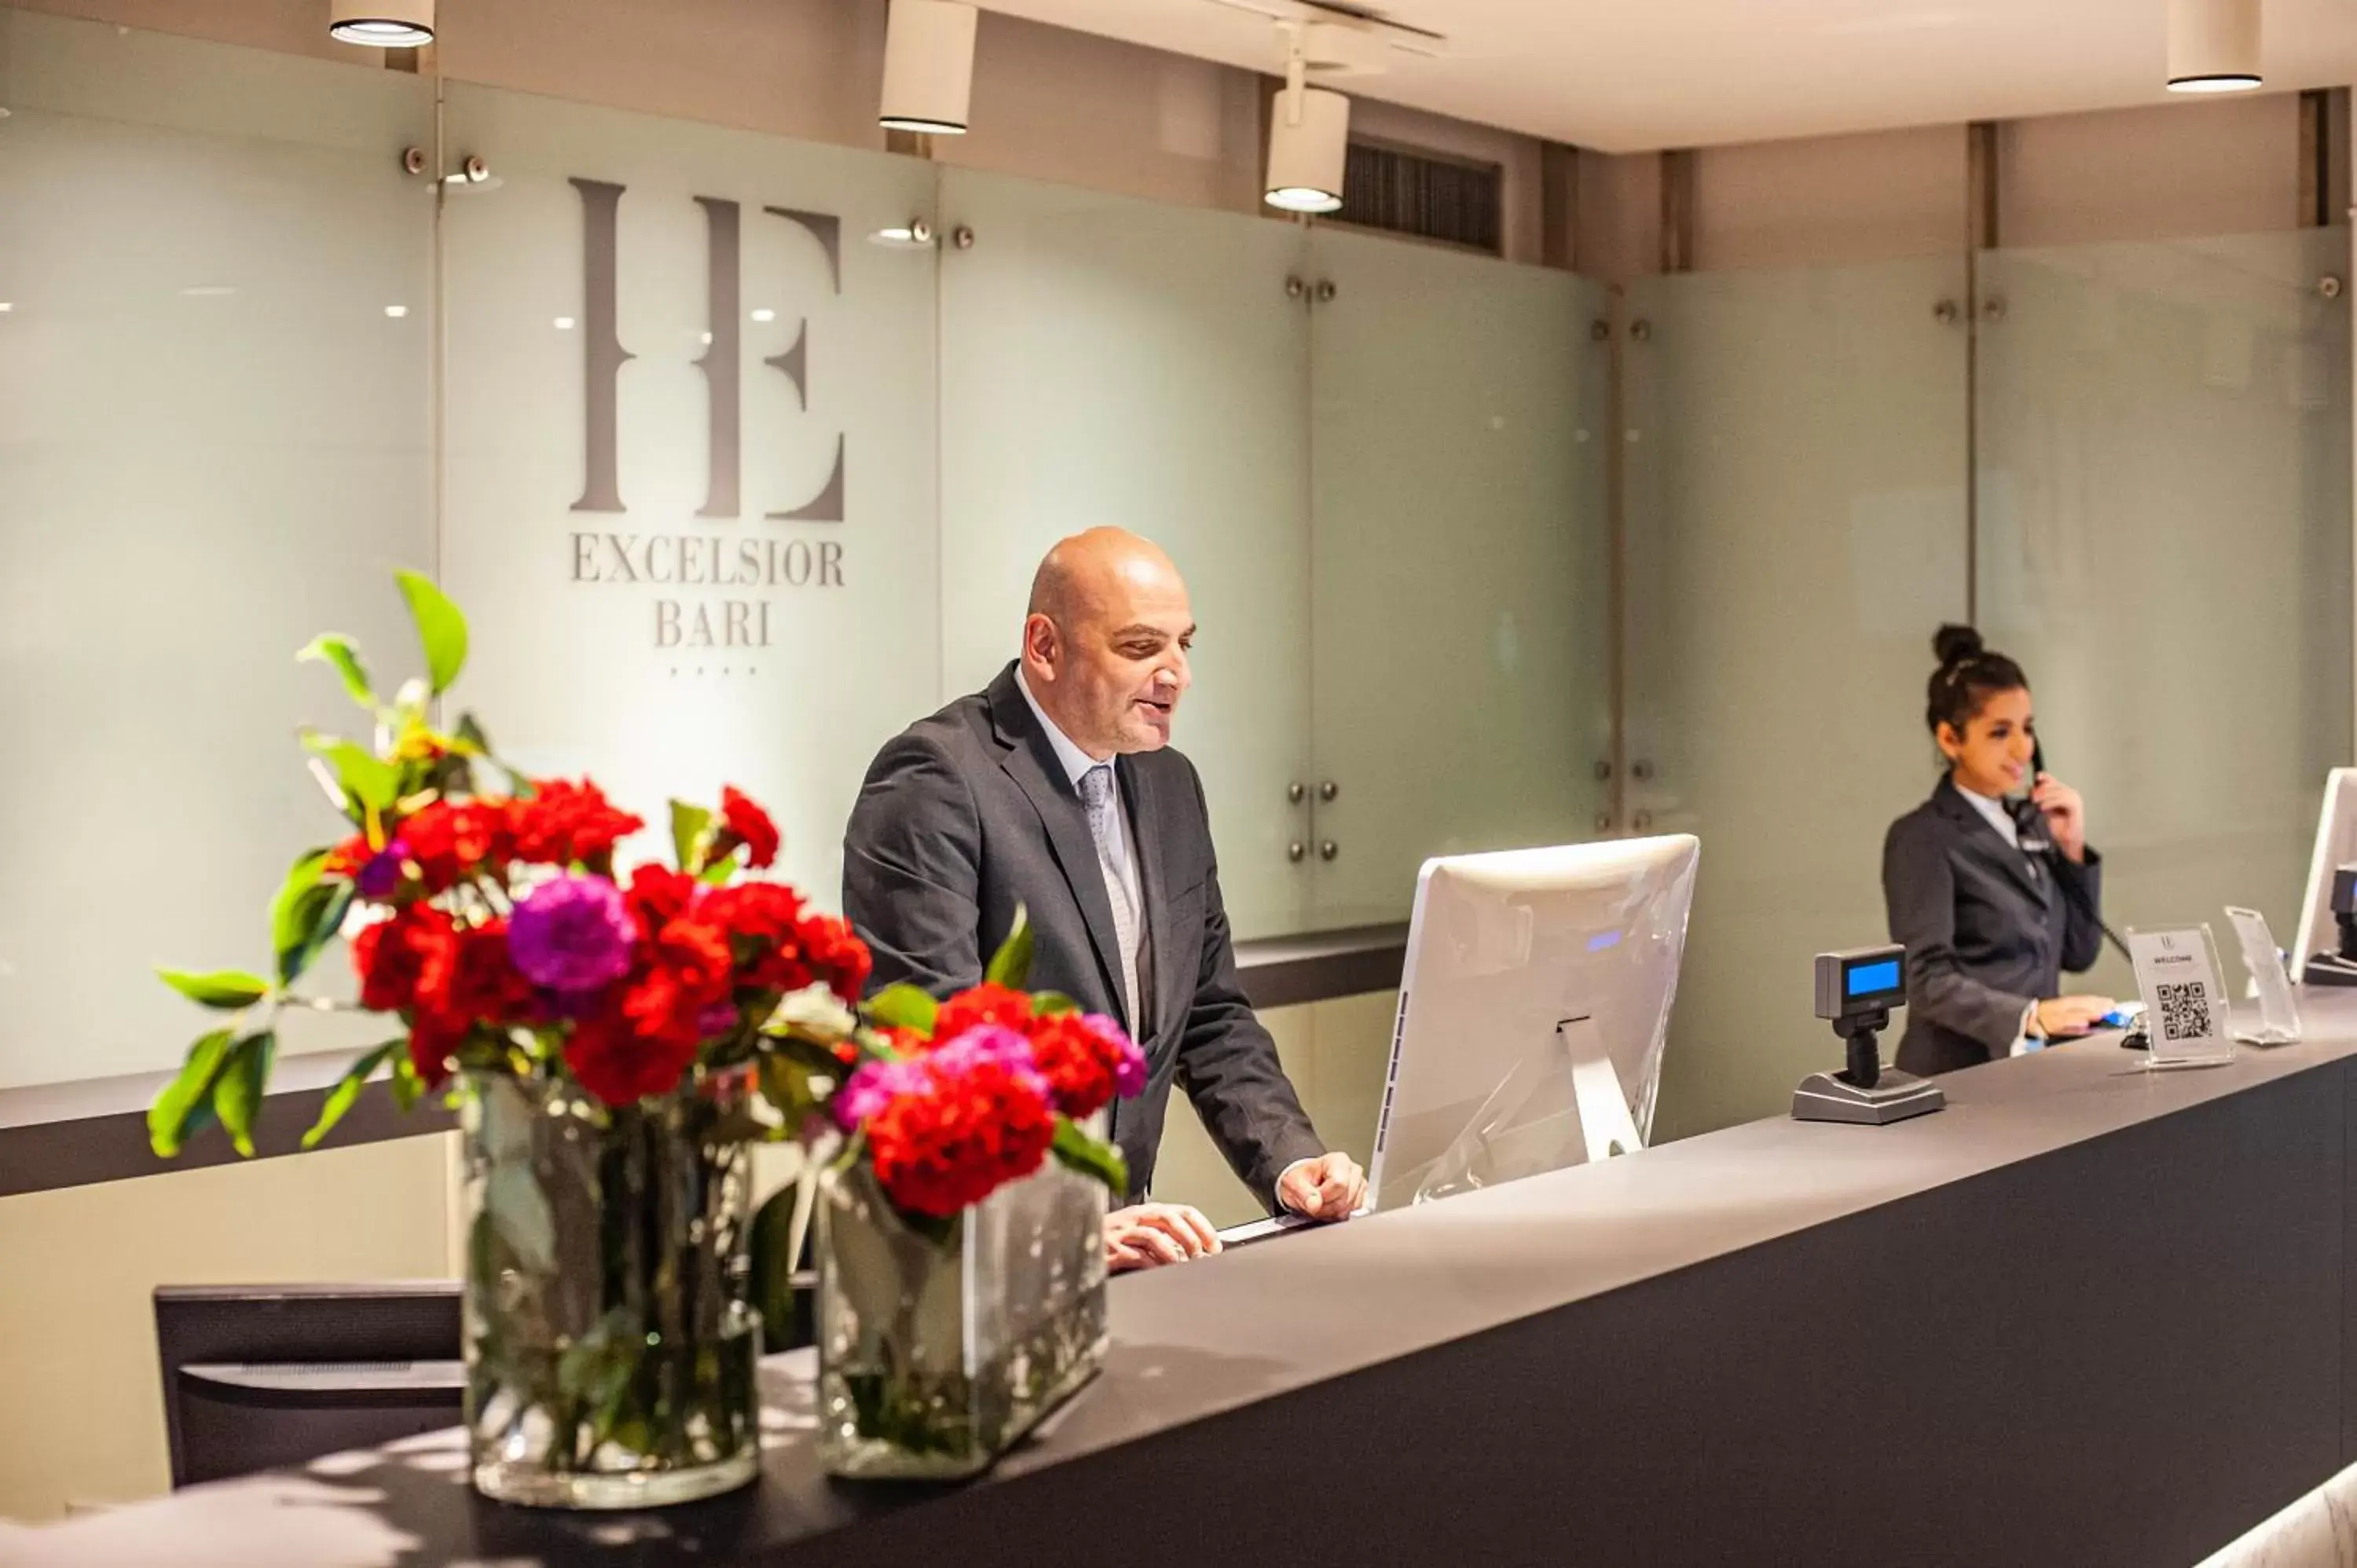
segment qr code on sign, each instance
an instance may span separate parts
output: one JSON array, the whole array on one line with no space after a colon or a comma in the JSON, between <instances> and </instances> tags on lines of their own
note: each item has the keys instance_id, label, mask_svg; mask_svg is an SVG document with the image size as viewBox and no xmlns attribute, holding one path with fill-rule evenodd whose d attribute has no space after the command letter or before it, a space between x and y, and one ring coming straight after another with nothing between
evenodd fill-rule
<instances>
[{"instance_id":1,"label":"qr code on sign","mask_svg":"<svg viewBox=\"0 0 2357 1568\"><path fill-rule=\"evenodd\" d=\"M2179 983L2164 983L2158 985L2163 1040L2172 1042L2203 1037L2211 1032L2211 1012L2206 984L2199 980Z\"/></svg>"}]
</instances>

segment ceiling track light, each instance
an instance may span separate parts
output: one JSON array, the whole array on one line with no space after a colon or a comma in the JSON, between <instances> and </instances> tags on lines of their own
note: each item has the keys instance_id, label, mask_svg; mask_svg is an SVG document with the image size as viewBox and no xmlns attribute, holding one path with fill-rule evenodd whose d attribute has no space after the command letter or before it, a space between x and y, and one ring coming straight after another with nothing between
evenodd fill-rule
<instances>
[{"instance_id":1,"label":"ceiling track light","mask_svg":"<svg viewBox=\"0 0 2357 1568\"><path fill-rule=\"evenodd\" d=\"M2168 48L2168 88L2171 92L2207 93L2249 91L2260 88L2261 0L2169 0Z\"/></svg>"},{"instance_id":2,"label":"ceiling track light","mask_svg":"<svg viewBox=\"0 0 2357 1568\"><path fill-rule=\"evenodd\" d=\"M967 131L977 16L976 8L959 0L890 0L878 122L884 128L937 134L962 134Z\"/></svg>"},{"instance_id":3,"label":"ceiling track light","mask_svg":"<svg viewBox=\"0 0 2357 1568\"><path fill-rule=\"evenodd\" d=\"M339 42L380 48L417 48L432 43L435 38L435 0L330 0L329 35Z\"/></svg>"},{"instance_id":4,"label":"ceiling track light","mask_svg":"<svg viewBox=\"0 0 2357 1568\"><path fill-rule=\"evenodd\" d=\"M1309 28L1289 27L1285 86L1275 94L1271 120L1264 199L1268 205L1286 211L1315 214L1333 212L1341 207L1348 144L1350 100L1341 92L1307 85L1311 65L1303 38Z\"/></svg>"}]
</instances>

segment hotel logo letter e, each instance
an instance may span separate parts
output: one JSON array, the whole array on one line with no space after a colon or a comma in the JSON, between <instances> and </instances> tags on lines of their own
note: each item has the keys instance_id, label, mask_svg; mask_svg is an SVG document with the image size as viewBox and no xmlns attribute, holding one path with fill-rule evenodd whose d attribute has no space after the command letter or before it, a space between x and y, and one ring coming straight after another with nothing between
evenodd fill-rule
<instances>
[{"instance_id":1,"label":"hotel logo letter e","mask_svg":"<svg viewBox=\"0 0 2357 1568\"><path fill-rule=\"evenodd\" d=\"M573 177L584 209L585 483L573 511L625 512L619 492L617 441L618 383L621 365L634 357L619 341L617 299L619 203L624 186ZM740 515L741 429L739 379L742 328L739 204L718 198L696 197L706 220L709 335L706 353L695 362L706 378L709 421L707 493L699 518L733 518ZM839 434L830 475L813 499L797 507L765 513L770 520L841 522L845 516L845 438ZM826 258L833 294L841 295L840 220L835 215L769 206L764 212L799 225L816 240ZM806 412L809 401L807 319L802 321L792 348L763 361L789 376Z\"/></svg>"}]
</instances>

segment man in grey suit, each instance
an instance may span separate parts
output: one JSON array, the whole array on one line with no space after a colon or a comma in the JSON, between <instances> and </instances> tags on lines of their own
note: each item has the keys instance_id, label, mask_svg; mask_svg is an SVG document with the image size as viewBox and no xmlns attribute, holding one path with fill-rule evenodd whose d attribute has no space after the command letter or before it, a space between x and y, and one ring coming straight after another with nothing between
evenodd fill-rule
<instances>
[{"instance_id":1,"label":"man in grey suit","mask_svg":"<svg viewBox=\"0 0 2357 1568\"><path fill-rule=\"evenodd\" d=\"M1131 1193L1106 1222L1107 1262L1117 1269L1182 1261L1219 1248L1213 1229L1195 1208L1147 1201L1170 1087L1184 1089L1235 1174L1271 1211L1343 1219L1364 1199L1365 1176L1349 1155L1329 1151L1314 1131L1238 983L1200 782L1190 762L1168 746L1174 711L1191 681L1188 654L1196 629L1183 580L1158 547L1116 529L1096 529L1059 543L1038 569L1017 658L984 692L960 699L888 742L872 764L846 832L844 908L875 956L874 986L908 981L941 995L974 984L1022 907L1036 936L1031 983L1124 1020L1148 1058L1145 1094L1113 1108L1113 1135L1128 1162Z\"/></svg>"}]
</instances>

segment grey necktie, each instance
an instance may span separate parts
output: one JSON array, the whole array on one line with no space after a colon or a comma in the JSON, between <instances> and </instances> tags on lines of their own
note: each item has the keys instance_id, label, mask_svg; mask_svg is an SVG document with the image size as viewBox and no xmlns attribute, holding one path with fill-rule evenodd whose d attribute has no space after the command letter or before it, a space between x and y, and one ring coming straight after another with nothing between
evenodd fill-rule
<instances>
[{"instance_id":1,"label":"grey necktie","mask_svg":"<svg viewBox=\"0 0 2357 1568\"><path fill-rule=\"evenodd\" d=\"M1080 792L1087 811L1101 873L1111 907L1120 955L1127 1018L1132 1033L1139 1033L1145 1026L1138 1004L1141 915L1134 900L1121 858L1120 841L1115 830L1116 805L1113 770L1108 763L1088 768L1080 780Z\"/></svg>"}]
</instances>

